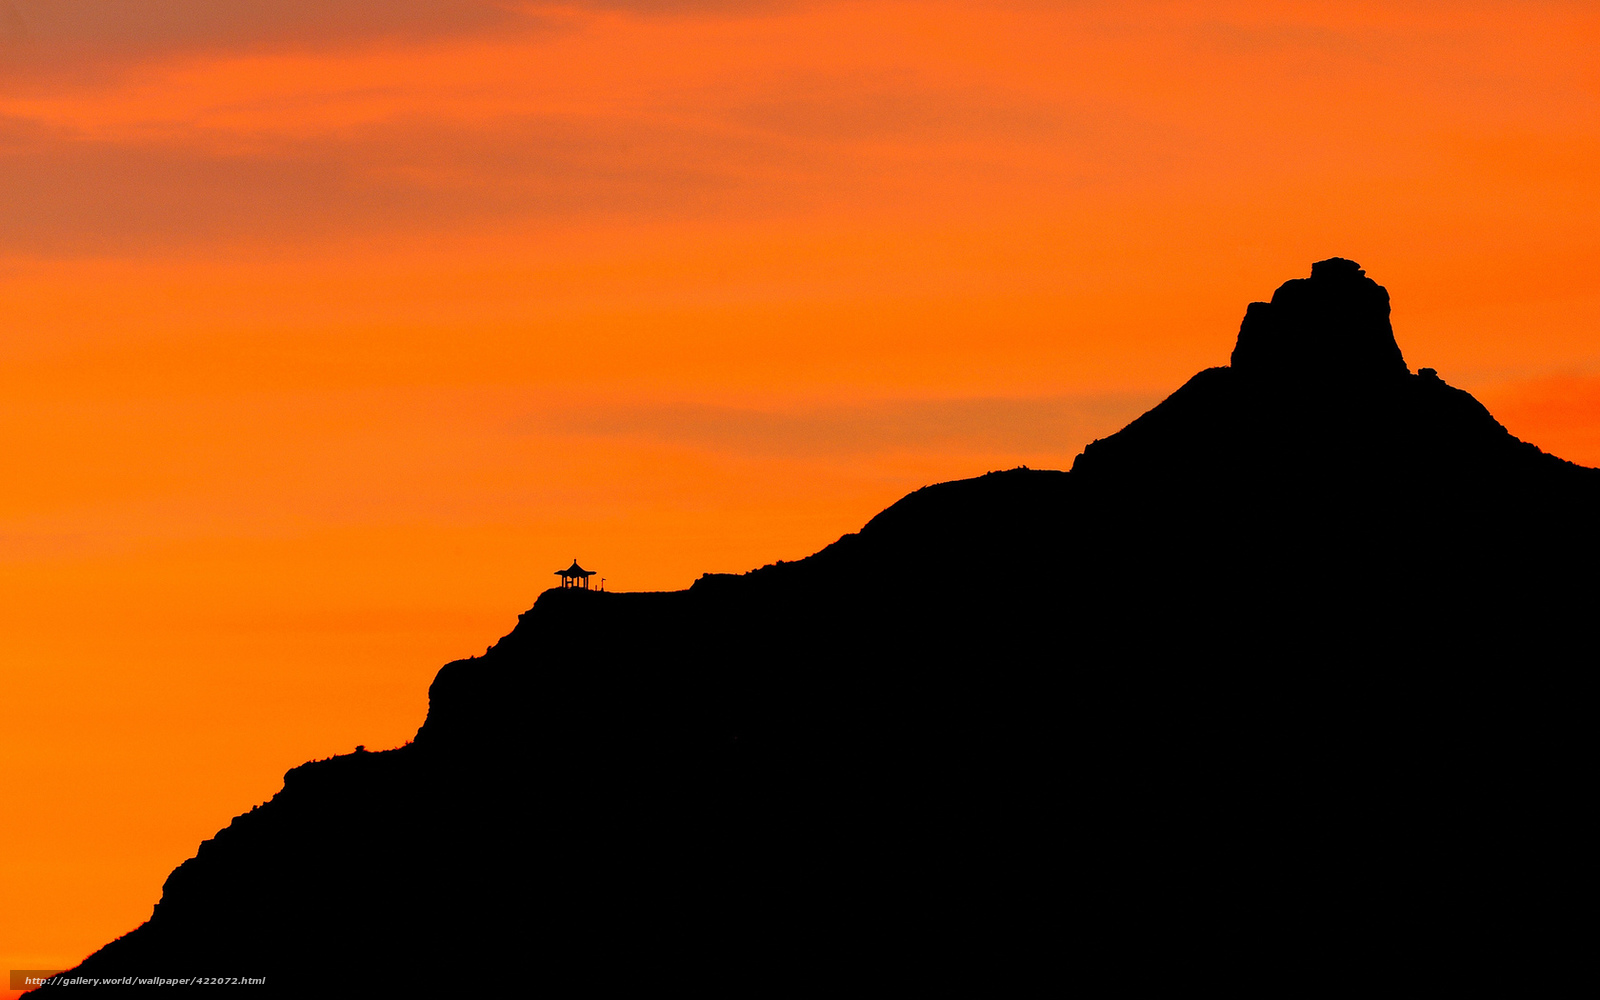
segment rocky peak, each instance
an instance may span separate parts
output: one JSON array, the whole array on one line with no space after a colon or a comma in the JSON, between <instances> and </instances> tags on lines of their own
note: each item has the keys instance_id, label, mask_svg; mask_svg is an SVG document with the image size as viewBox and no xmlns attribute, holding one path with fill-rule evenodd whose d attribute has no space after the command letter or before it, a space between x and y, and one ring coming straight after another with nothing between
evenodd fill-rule
<instances>
[{"instance_id":1,"label":"rocky peak","mask_svg":"<svg viewBox=\"0 0 1600 1000\"><path fill-rule=\"evenodd\" d=\"M1409 374L1390 322L1390 303L1387 289L1373 281L1356 262L1336 257L1313 263L1310 278L1288 280L1276 290L1270 303L1256 302L1248 306L1231 360L1232 368L1251 375L1318 380L1383 379Z\"/></svg>"}]
</instances>

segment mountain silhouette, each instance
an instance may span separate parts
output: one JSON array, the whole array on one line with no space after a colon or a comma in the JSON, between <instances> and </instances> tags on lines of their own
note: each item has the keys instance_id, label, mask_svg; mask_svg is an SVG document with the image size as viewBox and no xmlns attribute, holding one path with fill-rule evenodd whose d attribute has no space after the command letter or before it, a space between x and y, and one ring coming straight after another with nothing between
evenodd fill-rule
<instances>
[{"instance_id":1,"label":"mountain silhouette","mask_svg":"<svg viewBox=\"0 0 1600 1000\"><path fill-rule=\"evenodd\" d=\"M762 993L806 982L876 986L971 977L997 990L1037 983L1142 982L1220 968L1232 983L1284 983L1267 972L1279 962L1317 971L1314 983L1389 965L1384 981L1437 982L1442 967L1533 975L1564 967L1583 953L1571 918L1589 848L1590 673L1600 475L1513 438L1470 394L1407 367L1390 325L1388 293L1352 262L1334 257L1247 310L1229 366L1205 370L1117 434L1089 445L1067 472L1020 469L919 489L813 556L660 594L549 589L486 654L444 665L430 688L428 717L412 744L294 767L272 801L235 819L172 873L149 921L90 956L73 975L261 976L280 988L601 990L645 986Z\"/></svg>"}]
</instances>

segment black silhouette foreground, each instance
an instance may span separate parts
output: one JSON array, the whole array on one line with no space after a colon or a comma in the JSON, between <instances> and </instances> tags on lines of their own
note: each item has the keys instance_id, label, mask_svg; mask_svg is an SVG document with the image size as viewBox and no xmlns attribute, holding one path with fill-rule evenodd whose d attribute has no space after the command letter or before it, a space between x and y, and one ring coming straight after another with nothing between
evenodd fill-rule
<instances>
[{"instance_id":1,"label":"black silhouette foreground","mask_svg":"<svg viewBox=\"0 0 1600 1000\"><path fill-rule=\"evenodd\" d=\"M1407 367L1390 329L1388 295L1352 262L1333 258L1248 310L1230 366L1206 370L1119 433L1090 445L1067 472L1018 470L920 489L814 556L661 594L552 589L485 655L445 665L431 687L428 719L411 745L302 764L268 804L236 818L172 874L150 921L89 957L73 975L262 975L287 988L607 991L616 986L770 993L806 981L846 990L970 976L994 989L1187 978L1296 991L1349 974L1373 984L1512 970L1525 979L1576 966L1592 865L1592 666L1600 476L1515 439L1469 394Z\"/></svg>"}]
</instances>

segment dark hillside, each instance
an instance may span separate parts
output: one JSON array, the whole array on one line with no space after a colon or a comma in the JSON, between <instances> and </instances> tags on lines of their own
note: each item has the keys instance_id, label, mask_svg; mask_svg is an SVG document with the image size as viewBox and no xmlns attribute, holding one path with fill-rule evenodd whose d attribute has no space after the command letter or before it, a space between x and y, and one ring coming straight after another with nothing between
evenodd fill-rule
<instances>
[{"instance_id":1,"label":"dark hillside","mask_svg":"<svg viewBox=\"0 0 1600 1000\"><path fill-rule=\"evenodd\" d=\"M1231 367L1205 370L1122 432L1088 446L1069 473L1017 470L919 489L816 555L737 576L706 575L685 592L635 595L549 590L486 655L445 665L430 690L429 717L412 745L296 767L272 802L237 819L173 873L151 921L87 959L78 974L263 975L279 986L314 981L459 990L465 973L478 985L712 987L762 992L864 966L871 982L975 973L991 987L1117 970L1125 981L1172 974L1200 954L1250 981L1270 955L1347 968L1369 957L1556 968L1580 954L1565 912L1594 827L1585 807L1593 757L1590 689L1600 476L1513 439L1471 395L1407 369L1389 326L1387 292L1337 257L1248 310Z\"/></svg>"}]
</instances>

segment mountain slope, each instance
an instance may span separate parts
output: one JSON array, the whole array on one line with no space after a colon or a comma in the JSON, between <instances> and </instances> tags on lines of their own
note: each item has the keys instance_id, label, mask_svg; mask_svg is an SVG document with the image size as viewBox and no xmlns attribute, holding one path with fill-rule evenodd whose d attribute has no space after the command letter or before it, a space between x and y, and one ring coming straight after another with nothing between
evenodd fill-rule
<instances>
[{"instance_id":1,"label":"mountain slope","mask_svg":"<svg viewBox=\"0 0 1600 1000\"><path fill-rule=\"evenodd\" d=\"M299 766L272 802L237 819L171 875L151 921L93 955L74 974L268 975L270 983L449 984L470 969L473 985L775 987L862 966L883 978L973 972L992 987L1084 966L1149 970L1196 950L1224 962L1260 947L1422 955L1444 929L1459 948L1540 946L1546 968L1575 937L1557 912L1592 824L1576 804L1589 774L1588 675L1600 476L1514 439L1468 394L1407 368L1389 325L1387 292L1337 257L1248 310L1231 367L1206 370L1118 434L1089 446L1068 473L1019 470L919 489L813 557L654 595L548 591L486 655L445 665L432 685L428 718L412 745Z\"/></svg>"}]
</instances>

